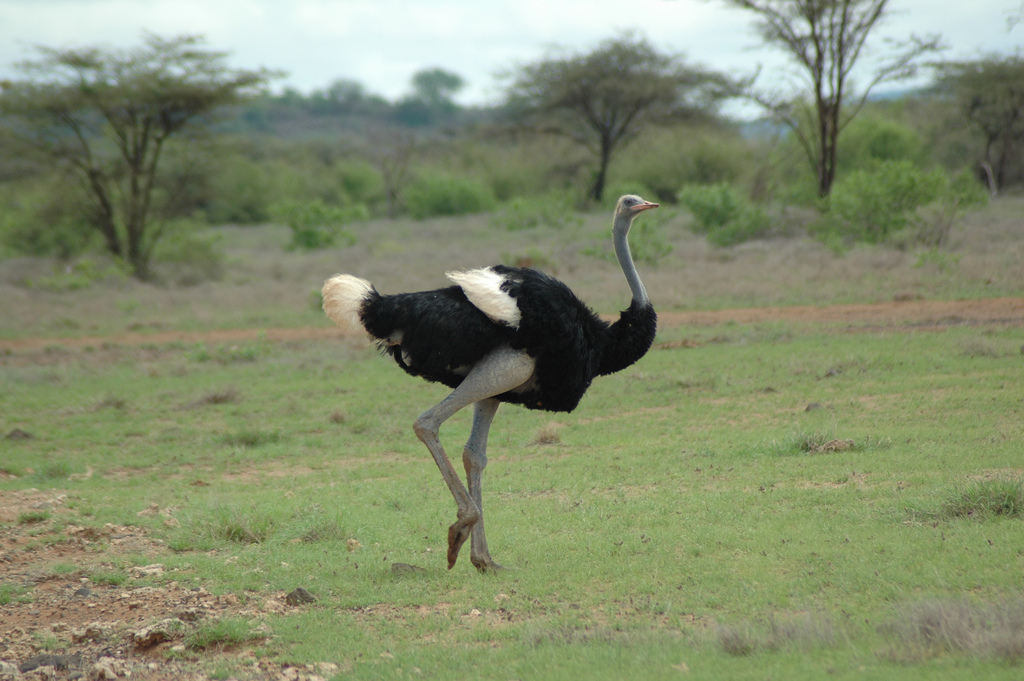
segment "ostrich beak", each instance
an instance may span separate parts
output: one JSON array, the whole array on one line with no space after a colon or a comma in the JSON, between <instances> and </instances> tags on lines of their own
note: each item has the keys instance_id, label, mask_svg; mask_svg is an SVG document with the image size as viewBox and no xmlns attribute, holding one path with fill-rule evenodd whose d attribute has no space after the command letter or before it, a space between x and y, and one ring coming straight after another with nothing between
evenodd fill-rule
<instances>
[{"instance_id":1,"label":"ostrich beak","mask_svg":"<svg viewBox=\"0 0 1024 681\"><path fill-rule=\"evenodd\" d=\"M632 212L641 212L649 209L658 208L661 204L646 201L632 207Z\"/></svg>"}]
</instances>

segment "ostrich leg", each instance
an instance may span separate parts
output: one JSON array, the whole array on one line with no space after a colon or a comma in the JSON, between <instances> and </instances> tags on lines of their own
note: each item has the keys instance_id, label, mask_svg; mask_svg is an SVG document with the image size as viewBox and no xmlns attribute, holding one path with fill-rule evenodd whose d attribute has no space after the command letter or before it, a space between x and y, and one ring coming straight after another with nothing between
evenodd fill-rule
<instances>
[{"instance_id":1,"label":"ostrich leg","mask_svg":"<svg viewBox=\"0 0 1024 681\"><path fill-rule=\"evenodd\" d=\"M524 352L502 347L493 351L474 366L456 389L442 401L422 414L414 423L414 431L431 453L457 505L457 520L448 528L448 568L453 567L463 543L470 538L471 532L482 516L480 505L469 493L458 476L440 442L439 431L441 424L464 407L512 390L529 380L535 370L535 361ZM486 550L486 543L481 525L478 545ZM473 488L479 495L479 468ZM481 430L475 422L474 431ZM487 425L491 419L484 417ZM482 431L486 436L487 427ZM491 409L491 418L495 409Z\"/></svg>"},{"instance_id":2,"label":"ostrich leg","mask_svg":"<svg viewBox=\"0 0 1024 681\"><path fill-rule=\"evenodd\" d=\"M500 403L494 398L477 401L474 406L474 416L472 430L463 452L463 461L466 472L470 496L476 504L481 516L473 527L471 537L471 562L481 571L502 569L500 565L493 561L489 553L485 535L482 511L482 474L487 464L486 449L490 425Z\"/></svg>"}]
</instances>

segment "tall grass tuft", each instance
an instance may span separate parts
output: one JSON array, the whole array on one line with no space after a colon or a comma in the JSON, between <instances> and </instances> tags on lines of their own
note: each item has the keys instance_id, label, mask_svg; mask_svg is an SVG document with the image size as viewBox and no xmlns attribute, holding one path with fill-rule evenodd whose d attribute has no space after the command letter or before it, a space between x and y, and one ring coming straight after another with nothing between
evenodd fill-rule
<instances>
[{"instance_id":1,"label":"tall grass tuft","mask_svg":"<svg viewBox=\"0 0 1024 681\"><path fill-rule=\"evenodd\" d=\"M805 651L830 647L835 644L835 633L833 624L827 617L807 615L785 620L769 615L766 621L736 625L719 625L716 632L716 641L723 651L732 656L742 657L764 652L793 649Z\"/></svg>"},{"instance_id":2,"label":"tall grass tuft","mask_svg":"<svg viewBox=\"0 0 1024 681\"><path fill-rule=\"evenodd\" d=\"M795 433L782 441L772 441L765 444L765 452L770 455L781 456L808 454L822 454L846 451L860 451L866 446L851 439L842 439L835 437L835 433L827 433L819 431Z\"/></svg>"},{"instance_id":3,"label":"tall grass tuft","mask_svg":"<svg viewBox=\"0 0 1024 681\"><path fill-rule=\"evenodd\" d=\"M189 523L187 531L191 533L193 541L189 541L179 538L172 547L176 550L187 550L202 546L208 546L212 543L227 541L242 544L263 544L273 537L278 527L278 521L271 515L253 508L248 510L219 506L212 509L209 518L196 519Z\"/></svg>"},{"instance_id":4,"label":"tall grass tuft","mask_svg":"<svg viewBox=\"0 0 1024 681\"><path fill-rule=\"evenodd\" d=\"M965 599L952 601L934 600L921 602L901 608L894 617L880 627L881 632L900 644L889 651L887 656L900 663L910 663L947 653L967 654L982 657L991 657L1014 664L1024 661L1024 599L1019 599L994 605L976 604Z\"/></svg>"},{"instance_id":5,"label":"tall grass tuft","mask_svg":"<svg viewBox=\"0 0 1024 681\"><path fill-rule=\"evenodd\" d=\"M951 491L941 505L940 514L947 518L1002 516L1016 518L1024 516L1024 480L1004 479L980 480L968 486Z\"/></svg>"},{"instance_id":6,"label":"tall grass tuft","mask_svg":"<svg viewBox=\"0 0 1024 681\"><path fill-rule=\"evenodd\" d=\"M184 644L188 649L197 651L215 648L228 648L265 638L265 634L253 628L247 618L223 618L204 623L185 637Z\"/></svg>"}]
</instances>

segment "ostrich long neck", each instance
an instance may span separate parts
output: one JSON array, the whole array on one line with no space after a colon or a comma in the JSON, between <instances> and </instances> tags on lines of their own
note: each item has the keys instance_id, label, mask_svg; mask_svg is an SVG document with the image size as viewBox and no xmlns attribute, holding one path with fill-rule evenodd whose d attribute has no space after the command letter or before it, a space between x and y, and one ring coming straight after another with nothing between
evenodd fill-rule
<instances>
[{"instance_id":1,"label":"ostrich long neck","mask_svg":"<svg viewBox=\"0 0 1024 681\"><path fill-rule=\"evenodd\" d=\"M632 220L632 216L616 216L613 228L613 243L616 256L632 293L633 300L640 306L646 306L650 304L649 297L634 265L627 239Z\"/></svg>"}]
</instances>

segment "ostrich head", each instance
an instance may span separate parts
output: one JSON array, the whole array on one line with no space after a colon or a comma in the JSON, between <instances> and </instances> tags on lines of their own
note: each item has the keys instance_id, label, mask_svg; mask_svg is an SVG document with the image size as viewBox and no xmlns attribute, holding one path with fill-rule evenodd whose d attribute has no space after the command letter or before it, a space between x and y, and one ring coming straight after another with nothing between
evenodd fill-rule
<instances>
[{"instance_id":1,"label":"ostrich head","mask_svg":"<svg viewBox=\"0 0 1024 681\"><path fill-rule=\"evenodd\" d=\"M614 224L616 231L620 230L627 232L634 217L644 211L649 209L658 208L660 204L647 201L636 195L628 194L621 197L617 203L614 216L615 217Z\"/></svg>"}]
</instances>

